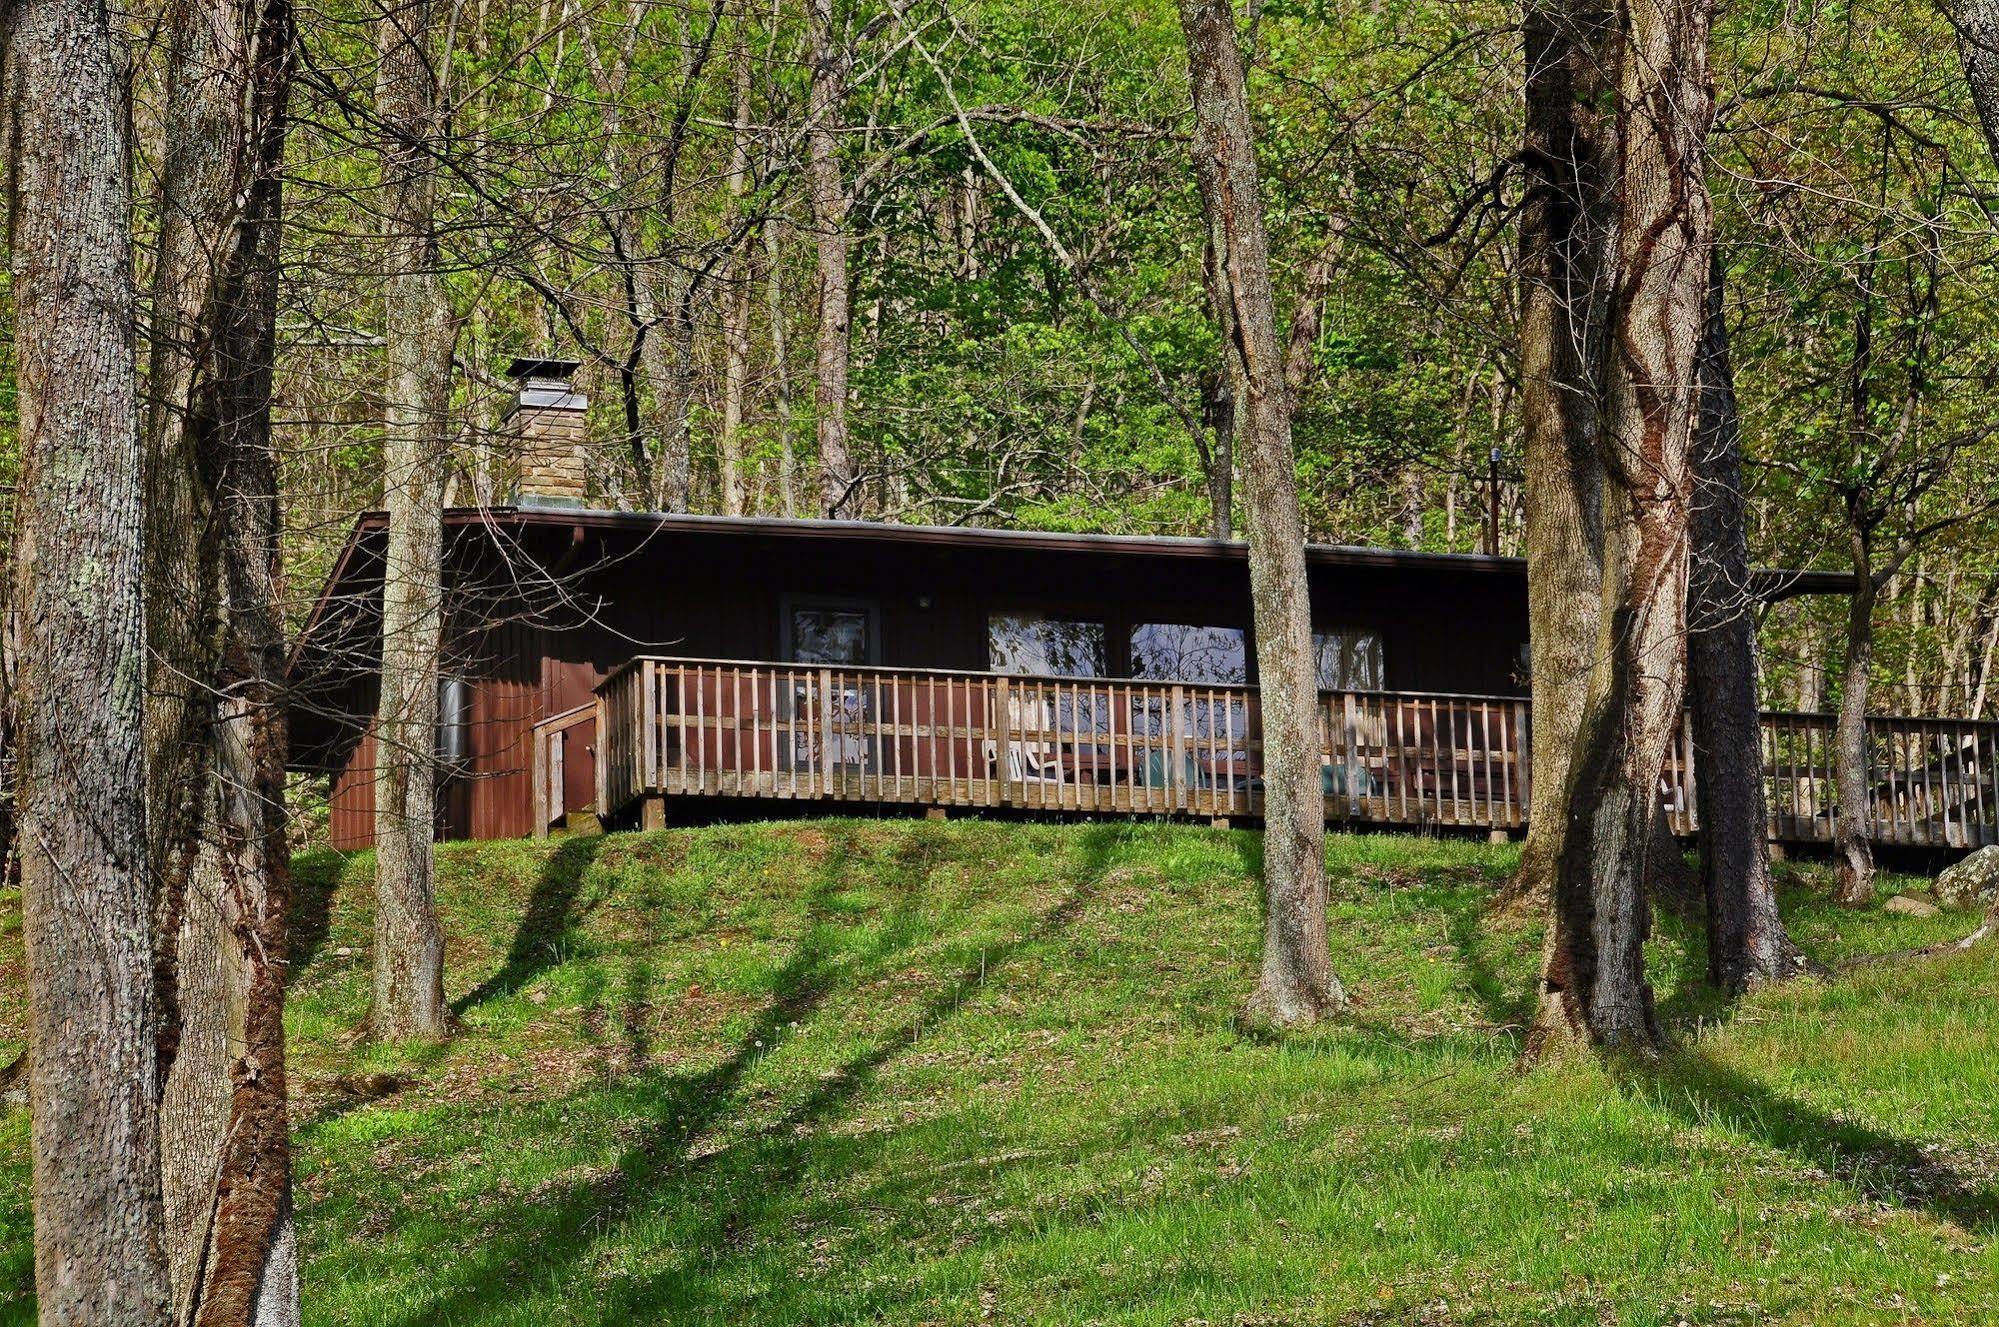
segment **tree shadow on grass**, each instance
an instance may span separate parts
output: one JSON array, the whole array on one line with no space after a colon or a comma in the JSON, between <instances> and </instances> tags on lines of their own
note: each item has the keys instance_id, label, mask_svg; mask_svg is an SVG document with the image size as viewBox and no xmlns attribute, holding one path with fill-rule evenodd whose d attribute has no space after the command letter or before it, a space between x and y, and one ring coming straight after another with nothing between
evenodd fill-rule
<instances>
[{"instance_id":1,"label":"tree shadow on grass","mask_svg":"<svg viewBox=\"0 0 1999 1327\"><path fill-rule=\"evenodd\" d=\"M910 1052L974 998L999 968L1025 948L1052 938L1083 915L1124 833L1111 826L1085 837L1083 868L1065 896L957 971L917 1012L876 1036L870 1046L819 1077L818 1083L776 1121L742 1141L690 1158L689 1148L746 1103L743 1080L760 1060L777 1052L817 1012L852 965L836 962L841 952L827 937L833 897L847 886L851 852L846 836L836 835L807 892L804 935L771 983L771 998L725 1059L698 1074L640 1074L617 1088L635 1117L614 1165L584 1180L489 1213L482 1222L492 1232L476 1259L454 1271L460 1284L406 1314L401 1323L468 1322L515 1304L522 1297L512 1277L531 1263L537 1283L573 1274L579 1296L599 1295L586 1276L591 1253L608 1237L635 1220L660 1216L689 1230L671 1241L676 1248L699 1250L680 1267L593 1302L607 1322L690 1298L727 1308L715 1287L723 1267L745 1257L763 1231L758 1222L766 1207L781 1203L797 1179L813 1169L837 1165L874 1143L820 1127L842 1112L892 1060ZM651 965L642 954L628 974L624 995L630 1015L634 987ZM888 938L875 959L891 957L907 940Z\"/></svg>"},{"instance_id":2,"label":"tree shadow on grass","mask_svg":"<svg viewBox=\"0 0 1999 1327\"><path fill-rule=\"evenodd\" d=\"M1927 1213L1987 1238L1999 1232L1999 1186L1991 1176L1970 1176L1952 1167L1938 1148L1895 1136L1795 1100L1695 1049L1675 1051L1655 1066L1623 1061L1615 1067L1621 1089L1693 1126L1722 1128L1787 1153L1853 1186L1869 1199Z\"/></svg>"},{"instance_id":3,"label":"tree shadow on grass","mask_svg":"<svg viewBox=\"0 0 1999 1327\"><path fill-rule=\"evenodd\" d=\"M576 903L584 878L605 844L603 836L568 838L547 855L504 961L495 973L452 1004L452 1014L460 1017L482 1003L517 991L560 961L564 942L569 938L575 923Z\"/></svg>"},{"instance_id":4,"label":"tree shadow on grass","mask_svg":"<svg viewBox=\"0 0 1999 1327\"><path fill-rule=\"evenodd\" d=\"M1486 1020L1497 1032L1519 1043L1533 1014L1534 988L1531 984L1517 993L1510 993L1502 973L1488 953L1492 937L1486 922L1496 900L1474 896L1449 911L1447 934L1465 978L1465 982Z\"/></svg>"},{"instance_id":5,"label":"tree shadow on grass","mask_svg":"<svg viewBox=\"0 0 1999 1327\"><path fill-rule=\"evenodd\" d=\"M348 856L328 852L295 861L292 879L292 894L287 921L287 967L292 974L302 972L312 963L330 933L333 900L344 879L350 860Z\"/></svg>"}]
</instances>

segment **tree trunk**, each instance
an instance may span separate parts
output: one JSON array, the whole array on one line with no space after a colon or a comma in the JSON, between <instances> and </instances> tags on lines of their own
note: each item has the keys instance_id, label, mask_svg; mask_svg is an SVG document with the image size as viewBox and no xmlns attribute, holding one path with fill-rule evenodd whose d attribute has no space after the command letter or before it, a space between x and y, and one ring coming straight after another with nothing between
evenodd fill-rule
<instances>
[{"instance_id":1,"label":"tree trunk","mask_svg":"<svg viewBox=\"0 0 1999 1327\"><path fill-rule=\"evenodd\" d=\"M22 465L13 554L21 640L17 694L22 907L28 978L35 1275L41 1323L155 1327L166 1322L145 795L142 462L137 392L123 18L105 6L73 0L23 0L13 15L10 100L17 127L11 255Z\"/></svg>"},{"instance_id":2,"label":"tree trunk","mask_svg":"<svg viewBox=\"0 0 1999 1327\"><path fill-rule=\"evenodd\" d=\"M798 516L798 484L796 451L792 428L791 391L783 296L782 249L775 222L767 221L763 229L766 264L766 289L771 361L774 383L775 424L779 440L779 483L782 514L789 519Z\"/></svg>"},{"instance_id":3,"label":"tree trunk","mask_svg":"<svg viewBox=\"0 0 1999 1327\"><path fill-rule=\"evenodd\" d=\"M155 347L155 381L183 394L154 403L174 424L154 431L154 491L187 475L196 480L185 508L210 514L215 540L177 539L151 550L148 621L173 618L217 624L204 671L167 696L195 696L194 759L153 764L154 778L190 778L195 815L155 848L162 878L172 880L172 906L155 910L164 991L161 1013L161 1168L170 1287L176 1323L284 1326L298 1322L297 1255L293 1236L282 1023L289 865L284 816L283 638L276 461L270 429L281 211L280 169L295 48L288 0L183 5L172 17L170 82L178 91L165 130L180 145L164 172L162 213L179 217L180 241L162 246L163 289L180 292L198 283L205 297L184 303L175 346ZM196 151L185 140L198 133L219 136L216 151ZM206 237L191 255L183 246L187 232Z\"/></svg>"},{"instance_id":4,"label":"tree trunk","mask_svg":"<svg viewBox=\"0 0 1999 1327\"><path fill-rule=\"evenodd\" d=\"M1209 441L1200 454L1209 513L1209 537L1218 541L1228 541L1234 538L1233 513L1236 428L1236 390L1232 366L1224 374L1202 375L1202 419Z\"/></svg>"},{"instance_id":5,"label":"tree trunk","mask_svg":"<svg viewBox=\"0 0 1999 1327\"><path fill-rule=\"evenodd\" d=\"M376 799L377 903L374 957L374 1032L385 1039L438 1039L447 1031L442 985L442 935L434 905L435 748L442 630L442 508L454 325L441 278L434 220L439 93L430 63L431 0L400 0L379 18L377 87L386 224L384 302L384 496L389 520L384 573Z\"/></svg>"},{"instance_id":6,"label":"tree trunk","mask_svg":"<svg viewBox=\"0 0 1999 1327\"><path fill-rule=\"evenodd\" d=\"M1984 137L1995 164L1999 164L1999 0L1958 0L1954 17L1962 63Z\"/></svg>"},{"instance_id":7,"label":"tree trunk","mask_svg":"<svg viewBox=\"0 0 1999 1327\"><path fill-rule=\"evenodd\" d=\"M1875 893L1871 832L1873 814L1870 754L1866 718L1874 649L1874 608L1878 589L1873 571L1871 543L1865 535L1853 535L1854 587L1850 597L1840 696L1834 743L1836 813L1834 827L1834 852L1836 864L1835 899L1846 906L1861 906L1871 901Z\"/></svg>"},{"instance_id":8,"label":"tree trunk","mask_svg":"<svg viewBox=\"0 0 1999 1327\"><path fill-rule=\"evenodd\" d=\"M1718 257L1713 261L1700 363L1701 406L1693 456L1694 490L1690 532L1688 656L1698 809L1701 875L1707 918L1709 980L1731 996L1798 974L1804 958L1790 940L1778 910L1770 865L1757 678L1755 597L1751 594L1739 427L1724 313L1723 269Z\"/></svg>"},{"instance_id":9,"label":"tree trunk","mask_svg":"<svg viewBox=\"0 0 1999 1327\"><path fill-rule=\"evenodd\" d=\"M148 822L153 881L155 969L163 1065L172 1061L179 1020L172 942L178 930L200 827L215 658L219 649L216 530L210 505L207 439L197 436L215 423L191 417L209 350L210 316L221 254L240 210L247 30L231 4L181 0L169 7L167 100L160 149L159 233L153 274L146 417L146 500L147 771L153 795Z\"/></svg>"},{"instance_id":10,"label":"tree trunk","mask_svg":"<svg viewBox=\"0 0 1999 1327\"><path fill-rule=\"evenodd\" d=\"M1609 12L1588 0L1529 0L1522 23L1527 74L1523 161L1528 180L1521 224L1521 349L1533 739L1529 817L1518 888L1530 897L1547 897L1567 838L1569 769L1596 654L1603 540L1603 477L1597 437L1604 321L1609 158L1614 127L1606 111L1616 34Z\"/></svg>"},{"instance_id":11,"label":"tree trunk","mask_svg":"<svg viewBox=\"0 0 1999 1327\"><path fill-rule=\"evenodd\" d=\"M652 465L653 479L652 504L656 510L679 513L690 511L693 496L690 424L692 395L693 284L688 274L676 265L668 265L664 294L655 286L653 273L643 269L634 274L635 287L640 293L640 307L650 329L641 346L641 359L651 386L650 431L659 450Z\"/></svg>"},{"instance_id":12,"label":"tree trunk","mask_svg":"<svg viewBox=\"0 0 1999 1327\"><path fill-rule=\"evenodd\" d=\"M718 442L718 473L722 514L736 516L744 513L743 434L749 377L752 295L754 276L752 256L753 234L745 232L734 253L724 301L724 334L725 356L722 413ZM732 72L732 86L734 103L729 184L732 210L739 221L745 216L751 184L750 126L751 72L747 15L738 24Z\"/></svg>"},{"instance_id":13,"label":"tree trunk","mask_svg":"<svg viewBox=\"0 0 1999 1327\"><path fill-rule=\"evenodd\" d=\"M1204 291L1223 351L1223 371L1201 374L1202 422L1206 432L1195 436L1209 506L1209 536L1219 542L1234 538L1233 514L1238 388L1234 343L1237 337L1236 293L1232 287L1228 256L1220 250L1218 238L1211 236L1203 251Z\"/></svg>"},{"instance_id":14,"label":"tree trunk","mask_svg":"<svg viewBox=\"0 0 1999 1327\"><path fill-rule=\"evenodd\" d=\"M1307 1025L1343 1007L1344 993L1331 968L1327 943L1319 709L1313 660L1303 524L1296 487L1289 404L1268 265L1268 252L1242 64L1229 0L1181 0L1196 122L1192 151L1210 235L1230 298L1228 351L1237 405L1264 748L1266 925L1261 976L1244 1012L1250 1022L1282 1029Z\"/></svg>"},{"instance_id":15,"label":"tree trunk","mask_svg":"<svg viewBox=\"0 0 1999 1327\"><path fill-rule=\"evenodd\" d=\"M1649 919L1644 888L1655 866L1659 780L1684 701L1685 619L1691 447L1698 416L1697 353L1704 326L1713 217L1701 172L1713 98L1707 71L1709 5L1625 0L1617 63L1617 222L1601 442L1606 480L1602 609L1597 618L1597 655L1568 774L1567 840L1556 863L1550 952L1529 1050L1537 1056L1566 1041L1649 1054L1661 1041L1642 959Z\"/></svg>"},{"instance_id":16,"label":"tree trunk","mask_svg":"<svg viewBox=\"0 0 1999 1327\"><path fill-rule=\"evenodd\" d=\"M846 229L850 204L838 156L838 134L851 59L833 31L832 0L807 0L811 69L808 109L808 181L818 263L818 325L815 380L816 424L821 470L822 514L832 518L853 516L859 508L856 477L850 454L846 414L850 360L851 300L848 270L849 241Z\"/></svg>"}]
</instances>

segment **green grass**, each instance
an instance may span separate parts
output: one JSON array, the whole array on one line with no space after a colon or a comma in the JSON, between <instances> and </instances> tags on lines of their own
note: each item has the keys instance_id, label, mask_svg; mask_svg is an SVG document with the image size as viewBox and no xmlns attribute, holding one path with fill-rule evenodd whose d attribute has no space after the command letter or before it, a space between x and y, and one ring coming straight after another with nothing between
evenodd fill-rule
<instances>
[{"instance_id":1,"label":"green grass","mask_svg":"<svg viewBox=\"0 0 1999 1327\"><path fill-rule=\"evenodd\" d=\"M844 1323L1981 1323L1999 1320L1999 948L1770 992L1728 1013L1699 988L1699 937L1665 916L1650 964L1682 1049L1660 1070L1514 1067L1538 952L1538 927L1490 907L1514 850L1441 840L1340 836L1331 841L1334 959L1357 1005L1350 1020L1279 1045L1242 1037L1229 1021L1253 974L1259 930L1253 835L1177 827L839 821L442 848L439 861L451 992L465 1028L448 1046L413 1053L358 1044L368 993L370 858L318 856L300 862L302 959L290 1011L308 1320L317 1324ZM1810 872L1789 873L1785 901L1795 933L1820 958L1922 943L1965 929L1963 916L1920 921L1830 909ZM28 1321L25 1121L18 1109L0 1123L0 1274L15 1288L0 1321Z\"/></svg>"}]
</instances>

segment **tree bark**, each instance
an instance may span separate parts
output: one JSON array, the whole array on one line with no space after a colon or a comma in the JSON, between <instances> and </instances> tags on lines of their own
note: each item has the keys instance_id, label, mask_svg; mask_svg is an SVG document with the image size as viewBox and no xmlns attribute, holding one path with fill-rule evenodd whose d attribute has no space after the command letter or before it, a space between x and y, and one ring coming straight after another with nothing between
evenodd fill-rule
<instances>
[{"instance_id":1,"label":"tree bark","mask_svg":"<svg viewBox=\"0 0 1999 1327\"><path fill-rule=\"evenodd\" d=\"M1570 827L1567 813L1570 766L1596 653L1603 552L1603 467L1598 447L1610 195L1609 178L1614 124L1606 110L1617 37L1610 12L1591 0L1529 0L1523 19L1527 99L1522 159L1527 181L1521 224L1521 352L1533 740L1529 817L1517 889L1534 898L1548 897Z\"/></svg>"},{"instance_id":2,"label":"tree bark","mask_svg":"<svg viewBox=\"0 0 1999 1327\"><path fill-rule=\"evenodd\" d=\"M82 0L22 0L13 17L10 100L17 125L11 254L23 469L13 550L22 645L17 685L22 907L30 1000L30 1094L36 1289L43 1324L156 1327L166 1322L145 795L142 481L131 242L125 52L120 15Z\"/></svg>"},{"instance_id":3,"label":"tree bark","mask_svg":"<svg viewBox=\"0 0 1999 1327\"><path fill-rule=\"evenodd\" d=\"M374 953L373 1031L384 1039L439 1039L447 1033L442 984L442 934L434 905L435 744L442 635L442 510L454 324L441 278L434 216L439 96L430 56L431 0L393 0L378 22L377 113L382 130L386 271L384 285L384 492L388 518L383 595L376 801L377 904Z\"/></svg>"},{"instance_id":4,"label":"tree bark","mask_svg":"<svg viewBox=\"0 0 1999 1327\"><path fill-rule=\"evenodd\" d=\"M744 513L743 435L748 394L754 266L752 259L754 233L744 233L732 257L724 302L724 341L725 355L722 412L718 441L718 473L722 514L736 516ZM733 102L729 187L732 210L739 222L745 217L751 185L752 161L750 152L751 66L746 13L738 20L731 75Z\"/></svg>"},{"instance_id":5,"label":"tree bark","mask_svg":"<svg viewBox=\"0 0 1999 1327\"><path fill-rule=\"evenodd\" d=\"M1228 353L1237 406L1264 751L1266 924L1260 980L1243 1013L1252 1024L1283 1029L1307 1025L1344 1007L1344 991L1332 971L1327 943L1319 711L1311 638L1310 606L1283 357L1279 342L1245 79L1229 0L1181 0L1196 121L1192 152L1211 241L1230 297Z\"/></svg>"},{"instance_id":6,"label":"tree bark","mask_svg":"<svg viewBox=\"0 0 1999 1327\"><path fill-rule=\"evenodd\" d=\"M1957 0L1954 17L1961 59L1980 125L1994 163L1999 165L1999 0Z\"/></svg>"},{"instance_id":7,"label":"tree bark","mask_svg":"<svg viewBox=\"0 0 1999 1327\"><path fill-rule=\"evenodd\" d=\"M766 268L765 276L771 362L774 381L775 426L779 437L779 470L778 479L782 514L788 518L797 517L799 503L796 449L792 429L791 389L783 294L782 249L775 222L769 220L763 228Z\"/></svg>"},{"instance_id":8,"label":"tree bark","mask_svg":"<svg viewBox=\"0 0 1999 1327\"><path fill-rule=\"evenodd\" d=\"M146 499L147 769L153 796L149 819L149 860L153 866L155 967L163 1065L172 1061L179 1020L173 946L200 831L213 671L219 645L216 528L210 508L208 457L198 435L215 422L191 417L208 351L209 319L220 262L239 204L246 33L229 5L180 0L168 11L168 78L161 156L160 224L152 289L146 429Z\"/></svg>"},{"instance_id":9,"label":"tree bark","mask_svg":"<svg viewBox=\"0 0 1999 1327\"><path fill-rule=\"evenodd\" d=\"M1693 455L1694 497L1690 520L1689 619L1689 691L1695 753L1701 877L1707 917L1709 981L1732 996L1803 971L1803 955L1791 941L1780 916L1771 872L1757 679L1755 598L1751 590L1740 437L1724 310L1723 270L1718 256L1712 261L1704 335L1699 362L1701 405Z\"/></svg>"},{"instance_id":10,"label":"tree bark","mask_svg":"<svg viewBox=\"0 0 1999 1327\"><path fill-rule=\"evenodd\" d=\"M1695 363L1704 325L1713 216L1701 172L1714 97L1706 66L1711 8L1706 0L1625 0L1618 22L1616 192L1618 204L1600 441L1606 480L1602 609L1597 616L1597 650L1568 777L1567 838L1556 864L1550 954L1529 1047L1533 1056L1567 1042L1649 1054L1661 1041L1642 955L1649 919L1645 890L1657 853L1658 782L1684 700L1685 620L1691 447L1700 405Z\"/></svg>"},{"instance_id":11,"label":"tree bark","mask_svg":"<svg viewBox=\"0 0 1999 1327\"><path fill-rule=\"evenodd\" d=\"M851 348L851 296L848 271L849 241L846 229L851 204L838 158L838 136L852 56L834 32L832 0L806 0L811 78L808 99L808 187L814 224L818 283L818 322L815 367L816 426L821 468L821 509L828 518L850 517L858 511L857 477L851 460L846 415Z\"/></svg>"},{"instance_id":12,"label":"tree bark","mask_svg":"<svg viewBox=\"0 0 1999 1327\"><path fill-rule=\"evenodd\" d=\"M289 0L215 0L180 6L171 17L169 142L180 142L163 175L162 212L180 220L162 236L161 276L177 265L171 293L199 285L204 298L182 304L175 346L154 348L155 382L182 394L154 400L156 415L175 422L154 432L155 485L194 478L185 509L209 513L214 540L177 539L151 550L148 615L202 621L206 672L179 675L170 697L193 696L195 758L151 765L155 778L188 777L194 786L194 815L155 849L160 874L173 882L171 907L155 911L165 991L185 995L161 1008L161 1170L172 1310L176 1323L285 1327L298 1321L298 1266L292 1224L282 1019L289 875L284 802L284 653L276 457L269 424L278 288L282 154L295 49ZM187 140L198 133L218 136L211 150L195 150Z\"/></svg>"},{"instance_id":13,"label":"tree bark","mask_svg":"<svg viewBox=\"0 0 1999 1327\"><path fill-rule=\"evenodd\" d=\"M1866 720L1874 650L1874 610L1879 587L1874 572L1871 540L1865 532L1850 535L1854 585L1850 596L1839 707L1834 734L1835 795L1834 852L1836 867L1835 900L1846 906L1863 906L1874 897L1874 866L1871 842L1873 810L1870 754Z\"/></svg>"}]
</instances>

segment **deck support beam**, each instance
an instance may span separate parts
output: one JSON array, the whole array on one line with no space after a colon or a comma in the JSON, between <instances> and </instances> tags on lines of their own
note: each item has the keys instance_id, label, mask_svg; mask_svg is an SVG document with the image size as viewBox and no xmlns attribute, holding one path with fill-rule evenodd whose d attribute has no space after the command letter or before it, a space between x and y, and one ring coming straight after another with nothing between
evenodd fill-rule
<instances>
[{"instance_id":1,"label":"deck support beam","mask_svg":"<svg viewBox=\"0 0 1999 1327\"><path fill-rule=\"evenodd\" d=\"M641 805L641 828L648 831L666 828L666 800L663 795L653 794L643 797Z\"/></svg>"}]
</instances>

